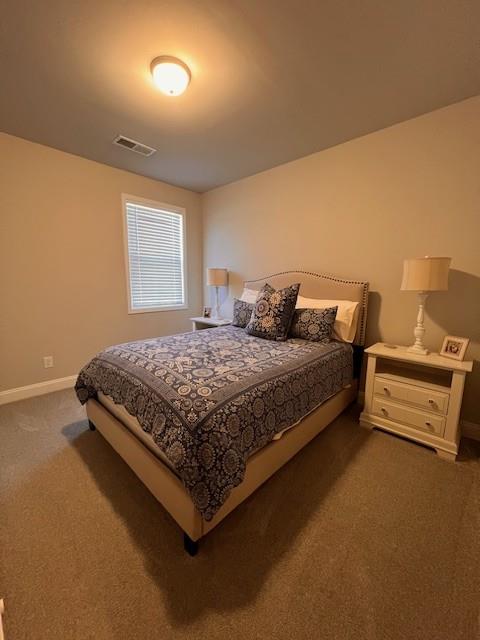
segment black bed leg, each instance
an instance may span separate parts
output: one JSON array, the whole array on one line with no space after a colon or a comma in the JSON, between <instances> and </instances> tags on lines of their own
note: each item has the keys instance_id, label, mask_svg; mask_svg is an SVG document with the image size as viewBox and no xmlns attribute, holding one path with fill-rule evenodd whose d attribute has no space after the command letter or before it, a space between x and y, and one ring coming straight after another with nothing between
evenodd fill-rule
<instances>
[{"instance_id":1,"label":"black bed leg","mask_svg":"<svg viewBox=\"0 0 480 640\"><path fill-rule=\"evenodd\" d=\"M184 548L187 553L192 557L196 555L198 551L199 545L198 541L193 541L185 532L184 534Z\"/></svg>"},{"instance_id":2,"label":"black bed leg","mask_svg":"<svg viewBox=\"0 0 480 640\"><path fill-rule=\"evenodd\" d=\"M94 424L91 420L88 421L89 425L89 429L92 431L95 431L96 429L95 425Z\"/></svg>"}]
</instances>

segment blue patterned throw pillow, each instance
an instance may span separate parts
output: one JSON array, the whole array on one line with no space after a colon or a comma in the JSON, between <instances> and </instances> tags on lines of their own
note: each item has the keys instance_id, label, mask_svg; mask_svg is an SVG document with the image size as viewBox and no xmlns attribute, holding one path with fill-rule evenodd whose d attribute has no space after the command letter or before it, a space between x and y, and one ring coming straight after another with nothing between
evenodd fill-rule
<instances>
[{"instance_id":1,"label":"blue patterned throw pillow","mask_svg":"<svg viewBox=\"0 0 480 640\"><path fill-rule=\"evenodd\" d=\"M285 341L287 337L295 310L295 306L300 286L298 283L285 288L281 290L276 290L266 283L260 292L250 319L246 328L247 333L259 337L272 340Z\"/></svg>"},{"instance_id":2,"label":"blue patterned throw pillow","mask_svg":"<svg viewBox=\"0 0 480 640\"><path fill-rule=\"evenodd\" d=\"M293 318L290 330L289 337L300 338L316 342L330 342L338 306L322 309L296 309Z\"/></svg>"},{"instance_id":3,"label":"blue patterned throw pillow","mask_svg":"<svg viewBox=\"0 0 480 640\"><path fill-rule=\"evenodd\" d=\"M238 327L245 328L250 320L255 304L246 302L238 299L234 299L233 316L232 325Z\"/></svg>"}]
</instances>

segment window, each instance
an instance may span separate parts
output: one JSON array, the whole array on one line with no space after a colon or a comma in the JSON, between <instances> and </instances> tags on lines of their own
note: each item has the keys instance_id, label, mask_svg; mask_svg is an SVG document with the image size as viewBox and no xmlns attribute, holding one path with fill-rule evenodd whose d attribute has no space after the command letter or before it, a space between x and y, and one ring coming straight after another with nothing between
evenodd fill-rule
<instances>
[{"instance_id":1,"label":"window","mask_svg":"<svg viewBox=\"0 0 480 640\"><path fill-rule=\"evenodd\" d=\"M130 313L186 308L185 263L185 211L177 207L166 205L128 196L123 196L123 208L127 271L127 279Z\"/></svg>"}]
</instances>

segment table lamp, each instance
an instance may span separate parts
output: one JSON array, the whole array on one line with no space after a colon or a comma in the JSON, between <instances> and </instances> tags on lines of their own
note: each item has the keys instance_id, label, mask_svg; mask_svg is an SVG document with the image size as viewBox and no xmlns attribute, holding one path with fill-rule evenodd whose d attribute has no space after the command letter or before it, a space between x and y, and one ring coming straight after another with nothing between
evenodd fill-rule
<instances>
[{"instance_id":1,"label":"table lamp","mask_svg":"<svg viewBox=\"0 0 480 640\"><path fill-rule=\"evenodd\" d=\"M207 286L215 286L215 305L213 318L220 319L219 299L218 292L219 287L223 286L227 286L228 282L228 273L227 269L219 268L207 268Z\"/></svg>"},{"instance_id":2,"label":"table lamp","mask_svg":"<svg viewBox=\"0 0 480 640\"><path fill-rule=\"evenodd\" d=\"M427 256L422 258L410 258L404 260L403 278L401 285L401 291L418 291L419 306L416 325L414 331L415 341L413 345L408 348L408 352L415 353L419 355L427 355L428 351L423 343L423 339L425 334L424 319L424 308L429 292L433 291L448 290L448 277L451 258L447 257L431 257Z\"/></svg>"}]
</instances>

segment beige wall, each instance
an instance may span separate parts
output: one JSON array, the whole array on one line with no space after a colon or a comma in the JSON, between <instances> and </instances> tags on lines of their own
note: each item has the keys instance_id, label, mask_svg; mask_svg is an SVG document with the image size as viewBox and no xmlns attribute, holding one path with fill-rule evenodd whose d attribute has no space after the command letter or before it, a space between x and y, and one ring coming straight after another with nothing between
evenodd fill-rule
<instances>
[{"instance_id":1,"label":"beige wall","mask_svg":"<svg viewBox=\"0 0 480 640\"><path fill-rule=\"evenodd\" d=\"M199 314L201 303L202 241L200 199L198 194L0 133L0 391L73 374L99 350L109 345L135 339L189 330L188 316ZM186 207L187 215L189 310L128 315L122 228L121 192ZM51 369L43 369L43 355L54 355L55 366Z\"/></svg>"},{"instance_id":2,"label":"beige wall","mask_svg":"<svg viewBox=\"0 0 480 640\"><path fill-rule=\"evenodd\" d=\"M431 350L438 350L446 333L470 337L472 342L466 356L476 360L474 372L468 379L463 415L465 419L480 422L480 176L480 98L474 98L211 191L203 196L204 236L204 266L227 267L231 272L231 295L240 293L242 281L286 269L301 269L324 272L369 280L372 289L367 336L368 345L378 340L407 344L412 342L412 331L416 314L416 295L399 291L403 257L430 255L453 256L449 292L432 294L427 304L426 341ZM228 300L223 307L226 314L231 311Z\"/></svg>"}]
</instances>

